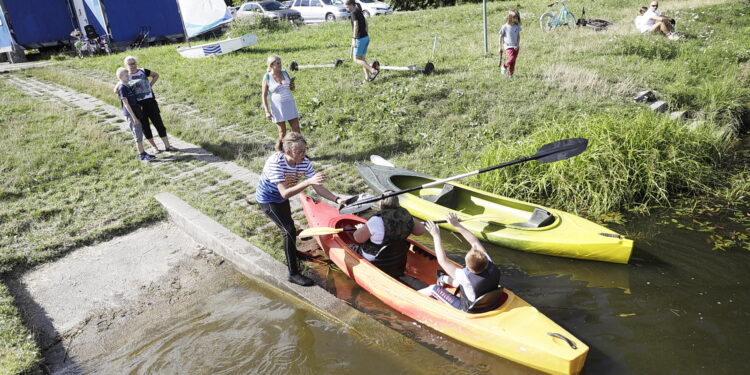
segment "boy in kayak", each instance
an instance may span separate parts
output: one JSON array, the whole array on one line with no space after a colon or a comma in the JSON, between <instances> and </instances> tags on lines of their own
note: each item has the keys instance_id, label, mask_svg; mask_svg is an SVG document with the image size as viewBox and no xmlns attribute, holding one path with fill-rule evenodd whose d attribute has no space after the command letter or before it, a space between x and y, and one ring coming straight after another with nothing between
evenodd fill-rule
<instances>
[{"instance_id":1,"label":"boy in kayak","mask_svg":"<svg viewBox=\"0 0 750 375\"><path fill-rule=\"evenodd\" d=\"M464 311L468 311L474 302L482 296L499 288L500 272L489 256L479 240L460 223L455 213L449 213L447 219L448 223L454 227L469 243L471 247L465 257L466 267L461 268L449 261L441 242L440 228L432 221L426 222L426 227L433 238L437 260L441 267L452 280L448 283L456 286L459 293L458 298L439 285L432 285L418 291L424 295L433 297Z\"/></svg>"},{"instance_id":2,"label":"boy in kayak","mask_svg":"<svg viewBox=\"0 0 750 375\"><path fill-rule=\"evenodd\" d=\"M410 234L419 235L424 233L425 229L422 221L415 221L409 212L400 206L397 195L382 200L380 204L380 212L369 219L366 224L358 224L357 228L352 237L360 244L354 249L374 265L396 279L403 276L407 260L407 254L410 243L406 240ZM393 191L385 191L385 195Z\"/></svg>"},{"instance_id":3,"label":"boy in kayak","mask_svg":"<svg viewBox=\"0 0 750 375\"><path fill-rule=\"evenodd\" d=\"M283 152L276 152L267 159L260 177L256 191L256 199L265 215L269 217L281 230L284 236L284 247L289 273L288 281L298 285L307 286L313 285L313 281L299 272L296 244L296 229L290 206L289 198L302 192L308 187L312 186L319 195L338 204L345 201L336 196L322 185L326 178L324 174L316 172L313 168L310 159L305 156L306 150L306 141L300 133L290 132L282 140L282 146Z\"/></svg>"}]
</instances>

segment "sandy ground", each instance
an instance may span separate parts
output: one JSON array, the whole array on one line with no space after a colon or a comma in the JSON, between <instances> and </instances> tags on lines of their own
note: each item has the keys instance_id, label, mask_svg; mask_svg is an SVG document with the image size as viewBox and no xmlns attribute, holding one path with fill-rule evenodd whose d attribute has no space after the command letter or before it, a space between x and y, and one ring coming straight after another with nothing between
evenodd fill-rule
<instances>
[{"instance_id":1,"label":"sandy ground","mask_svg":"<svg viewBox=\"0 0 750 375\"><path fill-rule=\"evenodd\" d=\"M44 372L60 374L81 373L77 364L102 354L108 343L125 333L121 329L134 318L152 315L156 318L167 311L169 306L189 298L195 298L209 290L208 285L232 275L235 270L210 250L196 243L186 234L169 222L161 222L107 242L79 249L52 263L48 263L7 281L27 322L42 349L45 360L42 366Z\"/></svg>"}]
</instances>

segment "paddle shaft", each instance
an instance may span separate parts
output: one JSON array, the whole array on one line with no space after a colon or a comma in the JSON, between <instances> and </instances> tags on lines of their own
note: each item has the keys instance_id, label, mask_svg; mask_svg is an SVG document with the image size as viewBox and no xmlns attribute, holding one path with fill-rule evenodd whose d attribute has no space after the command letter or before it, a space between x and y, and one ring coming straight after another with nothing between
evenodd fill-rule
<instances>
[{"instance_id":1,"label":"paddle shaft","mask_svg":"<svg viewBox=\"0 0 750 375\"><path fill-rule=\"evenodd\" d=\"M543 158L550 155L561 152L559 149L543 153L538 153L534 155L503 163L496 165L473 171L439 180L433 182L410 188L386 194L359 202L354 202L353 206L361 205L370 203L390 197L438 185L451 181L471 176L509 166Z\"/></svg>"}]
</instances>

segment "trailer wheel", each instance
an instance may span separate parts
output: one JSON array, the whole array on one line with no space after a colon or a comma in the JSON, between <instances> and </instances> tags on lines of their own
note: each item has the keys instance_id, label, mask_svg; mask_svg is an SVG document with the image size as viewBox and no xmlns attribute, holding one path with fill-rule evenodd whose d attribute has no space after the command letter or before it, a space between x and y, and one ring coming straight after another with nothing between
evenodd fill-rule
<instances>
[{"instance_id":1,"label":"trailer wheel","mask_svg":"<svg viewBox=\"0 0 750 375\"><path fill-rule=\"evenodd\" d=\"M289 70L293 71L297 71L298 69L298 63L295 61L291 61L291 62L289 66Z\"/></svg>"},{"instance_id":2,"label":"trailer wheel","mask_svg":"<svg viewBox=\"0 0 750 375\"><path fill-rule=\"evenodd\" d=\"M428 62L425 66L423 72L426 75L428 75L434 72L434 65L432 62Z\"/></svg>"}]
</instances>

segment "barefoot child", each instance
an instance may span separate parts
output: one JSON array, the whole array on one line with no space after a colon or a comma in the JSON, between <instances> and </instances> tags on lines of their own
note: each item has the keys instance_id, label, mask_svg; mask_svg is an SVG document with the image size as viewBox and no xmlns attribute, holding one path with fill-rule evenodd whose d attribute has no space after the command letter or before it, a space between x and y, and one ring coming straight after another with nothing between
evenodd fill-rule
<instances>
[{"instance_id":1,"label":"barefoot child","mask_svg":"<svg viewBox=\"0 0 750 375\"><path fill-rule=\"evenodd\" d=\"M506 62L501 65L501 74L507 74L509 78L512 78L515 70L515 64L520 46L520 34L521 30L520 23L520 13L516 10L512 9L507 13L506 22L499 31L500 39L500 44L499 53L502 62L502 54L504 49L508 56Z\"/></svg>"},{"instance_id":2,"label":"barefoot child","mask_svg":"<svg viewBox=\"0 0 750 375\"><path fill-rule=\"evenodd\" d=\"M143 146L143 127L140 119L142 116L142 110L136 99L135 94L128 84L129 80L129 73L127 69L123 68L117 68L116 75L121 82L115 88L121 100L124 116L129 125L134 137L139 155L140 160L148 162L156 157L145 152Z\"/></svg>"}]
</instances>

